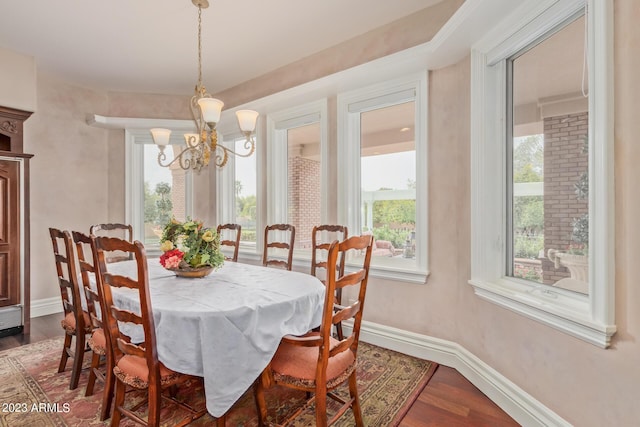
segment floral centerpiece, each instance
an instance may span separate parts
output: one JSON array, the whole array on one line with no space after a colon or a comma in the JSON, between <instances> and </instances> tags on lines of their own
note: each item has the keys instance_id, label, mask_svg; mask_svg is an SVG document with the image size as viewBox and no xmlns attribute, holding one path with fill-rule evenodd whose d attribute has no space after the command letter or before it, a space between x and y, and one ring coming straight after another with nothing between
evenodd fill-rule
<instances>
[{"instance_id":1,"label":"floral centerpiece","mask_svg":"<svg viewBox=\"0 0 640 427\"><path fill-rule=\"evenodd\" d=\"M189 219L183 223L173 218L164 227L160 241L160 248L163 252L160 258L160 263L164 268L176 272L178 276L195 277L201 277L222 266L224 262L224 256L219 247L219 236L215 229L205 228L202 222Z\"/></svg>"}]
</instances>

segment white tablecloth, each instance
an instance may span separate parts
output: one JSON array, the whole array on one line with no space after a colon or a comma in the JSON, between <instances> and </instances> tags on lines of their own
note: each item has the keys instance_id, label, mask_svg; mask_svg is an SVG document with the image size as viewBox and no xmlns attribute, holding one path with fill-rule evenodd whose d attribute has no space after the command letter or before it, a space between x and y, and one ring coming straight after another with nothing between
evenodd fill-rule
<instances>
[{"instance_id":1,"label":"white tablecloth","mask_svg":"<svg viewBox=\"0 0 640 427\"><path fill-rule=\"evenodd\" d=\"M288 334L300 335L320 324L325 291L321 282L311 275L272 268L228 262L219 270L202 279L177 278L174 274L162 268L156 259L149 259L150 290L156 330L158 358L170 369L183 373L204 377L207 408L212 415L218 417L224 414L251 385L272 358L282 337ZM140 310L136 291L128 289L118 289L114 294L114 299L134 311ZM135 275L135 261L126 261L108 265L111 273Z\"/></svg>"}]
</instances>

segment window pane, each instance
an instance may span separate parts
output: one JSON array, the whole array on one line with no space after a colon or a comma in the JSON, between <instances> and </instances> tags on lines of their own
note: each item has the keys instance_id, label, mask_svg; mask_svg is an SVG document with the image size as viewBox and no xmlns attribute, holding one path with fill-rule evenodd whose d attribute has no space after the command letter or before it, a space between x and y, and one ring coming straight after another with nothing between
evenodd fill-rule
<instances>
[{"instance_id":1,"label":"window pane","mask_svg":"<svg viewBox=\"0 0 640 427\"><path fill-rule=\"evenodd\" d=\"M582 93L584 50L584 18L580 18L513 60L513 81L512 212L511 222L513 241L512 276L583 293L588 292L588 148L588 97Z\"/></svg>"},{"instance_id":2,"label":"window pane","mask_svg":"<svg viewBox=\"0 0 640 427\"><path fill-rule=\"evenodd\" d=\"M257 204L256 177L256 154L248 157L234 156L235 166L235 197L236 205L234 222L242 226L241 235L241 243L256 245L256 218L257 212L256 208ZM234 150L239 153L244 153L248 150L244 147L245 138L235 139L235 145Z\"/></svg>"},{"instance_id":3,"label":"window pane","mask_svg":"<svg viewBox=\"0 0 640 427\"><path fill-rule=\"evenodd\" d=\"M311 238L313 227L321 223L321 172L320 149L320 126L318 122L308 125L287 130L287 160L288 168L287 221L296 227L295 250L295 256L310 257Z\"/></svg>"},{"instance_id":4,"label":"window pane","mask_svg":"<svg viewBox=\"0 0 640 427\"><path fill-rule=\"evenodd\" d=\"M144 147L144 174L143 178L144 186L144 244L150 246L157 246L161 235L163 226L173 217L183 222L186 218L186 173L179 165L175 164L168 168L159 166L157 162L158 149L155 145L147 144ZM170 145L165 150L168 162L172 160L174 155L174 150L180 149Z\"/></svg>"},{"instance_id":5,"label":"window pane","mask_svg":"<svg viewBox=\"0 0 640 427\"><path fill-rule=\"evenodd\" d=\"M415 268L416 185L416 156L414 136L415 132L415 108L414 101L361 113L361 216L362 232L374 234L375 239L372 264L380 266L404 267Z\"/></svg>"}]
</instances>

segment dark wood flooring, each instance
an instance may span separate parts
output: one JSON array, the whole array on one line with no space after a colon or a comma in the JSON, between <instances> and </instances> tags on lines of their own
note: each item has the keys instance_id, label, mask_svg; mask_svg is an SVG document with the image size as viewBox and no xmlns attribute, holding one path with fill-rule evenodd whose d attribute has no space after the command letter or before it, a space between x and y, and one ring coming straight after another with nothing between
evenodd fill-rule
<instances>
[{"instance_id":1,"label":"dark wood flooring","mask_svg":"<svg viewBox=\"0 0 640 427\"><path fill-rule=\"evenodd\" d=\"M439 366L428 384L417 399L401 423L399 427L430 427L435 426L458 427L462 426L489 427L518 426L518 424L473 385L454 369L444 366ZM0 338L0 351L59 336L63 333L59 323L63 314L54 314L31 319L31 336L16 335Z\"/></svg>"}]
</instances>

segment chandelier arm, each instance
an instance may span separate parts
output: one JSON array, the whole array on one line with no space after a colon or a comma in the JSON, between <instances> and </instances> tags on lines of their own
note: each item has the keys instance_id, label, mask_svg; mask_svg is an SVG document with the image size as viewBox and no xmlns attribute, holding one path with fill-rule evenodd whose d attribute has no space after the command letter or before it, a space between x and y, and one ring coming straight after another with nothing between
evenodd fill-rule
<instances>
[{"instance_id":1,"label":"chandelier arm","mask_svg":"<svg viewBox=\"0 0 640 427\"><path fill-rule=\"evenodd\" d=\"M229 148L223 146L219 146L227 153L229 153L235 156L242 157L249 157L254 153L255 149L255 141L251 138L246 140L244 144L244 148L249 150L250 151L244 154L239 153Z\"/></svg>"},{"instance_id":2,"label":"chandelier arm","mask_svg":"<svg viewBox=\"0 0 640 427\"><path fill-rule=\"evenodd\" d=\"M158 159L157 157L158 164L162 167L169 167L177 161L179 160L182 155L182 153L169 162L167 163L163 163L166 161L167 157L163 150L161 150L158 154Z\"/></svg>"},{"instance_id":3,"label":"chandelier arm","mask_svg":"<svg viewBox=\"0 0 640 427\"><path fill-rule=\"evenodd\" d=\"M177 162L180 167L184 170L193 169L197 171L201 169L204 164L202 160L202 155L197 148L186 148L179 153L174 159L167 163L165 163L167 157L164 151L159 152L158 157L158 164L162 167L169 167ZM189 152L189 156L185 155Z\"/></svg>"},{"instance_id":4,"label":"chandelier arm","mask_svg":"<svg viewBox=\"0 0 640 427\"><path fill-rule=\"evenodd\" d=\"M191 153L195 150L189 148L181 151L179 155L175 158L179 160L179 166L184 170L193 169L197 169L197 158L192 154L185 156L186 152Z\"/></svg>"},{"instance_id":5,"label":"chandelier arm","mask_svg":"<svg viewBox=\"0 0 640 427\"><path fill-rule=\"evenodd\" d=\"M218 145L215 151L215 162L216 166L221 167L225 166L228 161L228 154L230 150L229 150L222 146ZM222 150L222 154L218 154L218 148Z\"/></svg>"}]
</instances>

